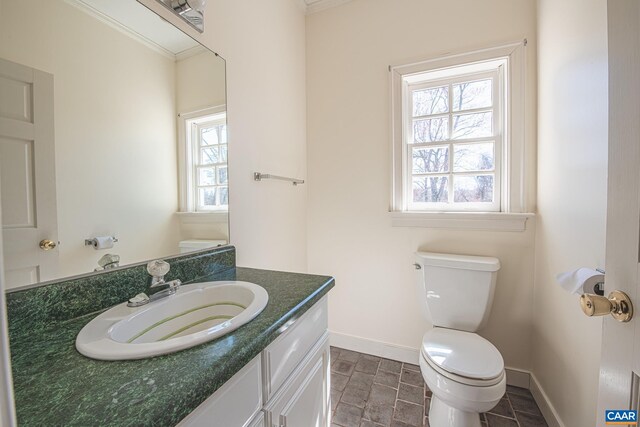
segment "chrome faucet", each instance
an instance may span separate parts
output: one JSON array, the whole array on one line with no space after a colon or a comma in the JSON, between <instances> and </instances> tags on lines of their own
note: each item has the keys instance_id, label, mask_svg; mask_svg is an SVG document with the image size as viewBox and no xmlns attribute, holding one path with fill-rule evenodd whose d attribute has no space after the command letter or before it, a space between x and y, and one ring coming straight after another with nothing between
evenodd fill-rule
<instances>
[{"instance_id":1,"label":"chrome faucet","mask_svg":"<svg viewBox=\"0 0 640 427\"><path fill-rule=\"evenodd\" d=\"M128 300L127 306L132 307L138 307L146 304L150 302L170 296L176 293L178 289L182 284L180 280L165 281L164 276L170 271L170 266L167 262L160 260L155 260L147 263L147 272L152 276L150 285L150 289L166 286L168 288L154 294L149 297L146 293L141 293Z\"/></svg>"}]
</instances>

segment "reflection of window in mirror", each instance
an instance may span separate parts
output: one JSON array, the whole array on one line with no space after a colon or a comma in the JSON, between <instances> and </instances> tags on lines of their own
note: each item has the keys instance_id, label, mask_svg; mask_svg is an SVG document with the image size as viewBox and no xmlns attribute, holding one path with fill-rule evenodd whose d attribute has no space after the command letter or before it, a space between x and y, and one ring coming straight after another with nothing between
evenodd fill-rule
<instances>
[{"instance_id":1,"label":"reflection of window in mirror","mask_svg":"<svg viewBox=\"0 0 640 427\"><path fill-rule=\"evenodd\" d=\"M182 211L187 212L196 212L211 213L228 211L227 127L225 107L221 107L180 114L180 133L181 147L184 154L181 167L184 172L181 187Z\"/></svg>"}]
</instances>

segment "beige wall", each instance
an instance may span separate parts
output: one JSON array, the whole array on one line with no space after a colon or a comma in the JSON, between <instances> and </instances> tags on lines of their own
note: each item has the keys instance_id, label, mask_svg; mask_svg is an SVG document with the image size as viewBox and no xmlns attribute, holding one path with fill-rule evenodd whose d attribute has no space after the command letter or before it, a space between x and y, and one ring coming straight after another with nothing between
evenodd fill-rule
<instances>
[{"instance_id":1,"label":"beige wall","mask_svg":"<svg viewBox=\"0 0 640 427\"><path fill-rule=\"evenodd\" d=\"M533 373L565 425L578 427L595 425L601 334L601 320L588 318L582 314L576 297L561 291L555 284L554 274L584 266L604 266L607 171L607 17L606 0L538 0L539 70L538 206L539 214L536 240L535 317L533 340Z\"/></svg>"},{"instance_id":2,"label":"beige wall","mask_svg":"<svg viewBox=\"0 0 640 427\"><path fill-rule=\"evenodd\" d=\"M215 56L212 52L207 50L176 62L176 103L178 113L186 113L205 108L224 105L226 97L225 76L225 61Z\"/></svg>"},{"instance_id":3,"label":"beige wall","mask_svg":"<svg viewBox=\"0 0 640 427\"><path fill-rule=\"evenodd\" d=\"M142 0L142 2L222 56L227 62L227 76L230 183L230 239L238 250L238 265L298 271L306 271L306 217L307 185L294 186L278 181L254 182L253 171L306 178L305 21L299 2L291 0L252 1L248 0L211 0L207 2L204 34L199 35L152 0Z\"/></svg>"},{"instance_id":4,"label":"beige wall","mask_svg":"<svg viewBox=\"0 0 640 427\"><path fill-rule=\"evenodd\" d=\"M124 264L177 252L178 228L174 213L177 209L177 182L175 136L175 75L174 62L63 1L46 1L28 0L17 2L2 0L2 12L0 24L0 57L54 74L56 167L60 253L60 277L92 271L98 259L108 251L97 251L84 246L84 239L99 235L115 234L121 241L111 252L120 255Z\"/></svg>"},{"instance_id":5,"label":"beige wall","mask_svg":"<svg viewBox=\"0 0 640 427\"><path fill-rule=\"evenodd\" d=\"M335 274L337 285L330 295L330 329L335 332L415 349L419 348L422 334L430 327L420 314L416 297L413 253L418 250L497 256L502 262L491 319L482 334L496 344L510 367L530 369L531 340L534 238L535 224L530 220L525 232L492 232L392 227L388 212L390 187L390 118L388 66L436 57L449 52L467 51L529 38L528 57L528 110L529 190L532 198L535 112L535 0L495 0L479 2L471 0L440 1L408 0L356 0L345 5L307 16L307 86L309 194L308 247L310 272Z\"/></svg>"}]
</instances>

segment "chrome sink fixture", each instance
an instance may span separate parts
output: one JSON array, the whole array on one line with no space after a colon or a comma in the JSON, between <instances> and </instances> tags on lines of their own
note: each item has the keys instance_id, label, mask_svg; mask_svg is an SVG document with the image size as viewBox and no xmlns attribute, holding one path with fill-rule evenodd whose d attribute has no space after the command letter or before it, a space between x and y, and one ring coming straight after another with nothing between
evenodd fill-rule
<instances>
[{"instance_id":1,"label":"chrome sink fixture","mask_svg":"<svg viewBox=\"0 0 640 427\"><path fill-rule=\"evenodd\" d=\"M171 298L154 298L155 294L150 297L148 301L136 307L126 302L115 306L94 318L81 330L76 339L76 348L82 354L91 358L103 360L122 360L147 358L179 351L216 339L236 329L254 319L265 307L268 301L268 293L264 288L253 283L240 281L221 281L190 284L192 285L170 287L162 292L170 293Z\"/></svg>"}]
</instances>

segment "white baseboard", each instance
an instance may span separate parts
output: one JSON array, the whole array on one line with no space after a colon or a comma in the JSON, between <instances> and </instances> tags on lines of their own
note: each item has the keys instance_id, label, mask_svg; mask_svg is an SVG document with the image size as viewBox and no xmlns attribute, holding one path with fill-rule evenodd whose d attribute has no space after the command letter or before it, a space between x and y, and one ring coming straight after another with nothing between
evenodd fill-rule
<instances>
[{"instance_id":1,"label":"white baseboard","mask_svg":"<svg viewBox=\"0 0 640 427\"><path fill-rule=\"evenodd\" d=\"M531 383L530 390L544 417L550 427L565 427L565 426L551 402L538 381L535 375L531 372Z\"/></svg>"},{"instance_id":2,"label":"white baseboard","mask_svg":"<svg viewBox=\"0 0 640 427\"><path fill-rule=\"evenodd\" d=\"M367 354L417 365L419 362L419 357L420 353L418 349L381 342L368 339L345 334L337 333L330 330L330 345L341 348Z\"/></svg>"},{"instance_id":3,"label":"white baseboard","mask_svg":"<svg viewBox=\"0 0 640 427\"><path fill-rule=\"evenodd\" d=\"M385 358L413 364L419 364L420 353L419 349L376 341L360 337L330 331L330 345L336 347ZM528 389L530 388L530 376L529 372L521 369L505 367L507 378L507 384Z\"/></svg>"}]
</instances>

